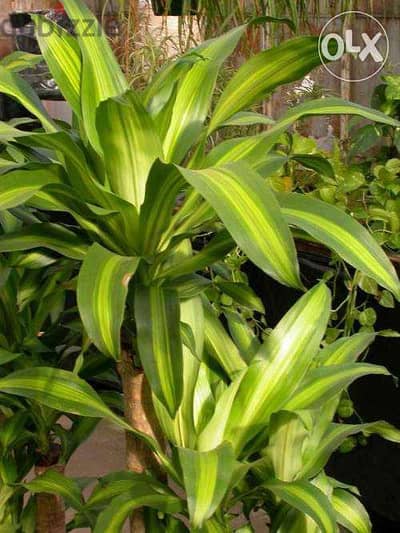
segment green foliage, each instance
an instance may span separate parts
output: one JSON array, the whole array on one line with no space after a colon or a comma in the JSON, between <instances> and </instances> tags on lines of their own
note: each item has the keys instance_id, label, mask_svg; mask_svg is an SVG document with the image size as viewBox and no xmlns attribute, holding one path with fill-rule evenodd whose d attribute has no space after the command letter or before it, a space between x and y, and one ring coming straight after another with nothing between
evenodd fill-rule
<instances>
[{"instance_id":1,"label":"green foliage","mask_svg":"<svg viewBox=\"0 0 400 533\"><path fill-rule=\"evenodd\" d=\"M390 251L397 253L400 246L400 163L398 148L399 129L390 125L376 124L360 125L358 120L351 119L351 135L347 145L343 145L331 134L320 142L296 134L292 137L284 150L290 157L290 164L280 172L280 176L291 175L290 189L303 191L341 208L368 227L378 242ZM383 83L376 88L371 102L373 107L394 118L398 118L400 114L399 76L395 75L383 76ZM326 169L311 166L306 160L311 157L317 159ZM282 189L282 181L277 177L273 182L278 189Z\"/></svg>"},{"instance_id":2,"label":"green foliage","mask_svg":"<svg viewBox=\"0 0 400 533\"><path fill-rule=\"evenodd\" d=\"M0 249L6 251L35 246L48 246L60 253L79 258L87 244L94 244L84 261L78 283L78 306L86 328L93 342L108 355L119 358L119 331L128 292L126 284L136 268L139 273L132 278L132 285L159 285L185 274L190 274L223 256L228 250L222 247L202 264L188 258L187 269L179 271L169 265L179 264L180 244L186 237L213 230L219 218L242 249L259 267L280 281L292 286L301 286L293 239L288 224L272 192L260 177L246 166L244 149L239 145L241 162L229 163L239 158L230 149L209 168L205 168L205 139L219 124L259 100L278 84L291 81L305 73L319 61L316 39L302 37L256 56L240 68L219 100L210 127L205 122L211 103L216 78L225 58L233 51L245 29L240 27L219 38L205 43L162 70L143 95L128 91L120 69L99 29L98 35L85 39L80 34L73 46L70 38L46 41L41 50L51 69L63 68L59 83L67 100L76 99L71 92L71 84L76 85L76 76L81 76L80 112L76 117L82 133L81 142L77 143L73 131L58 131L58 126L52 124L48 134L36 133L26 136L14 127L7 131L10 138L16 138L21 152L27 143L39 157L38 149L47 148L57 163L42 183L42 176L27 189L19 173L30 170L31 161L25 161L24 170L11 171L4 176L4 208L18 205L23 201L32 206L52 212L65 211L75 219L76 225L65 227L58 222L49 227L41 226L43 236L34 240L31 226L9 234L0 244ZM319 102L308 102L292 110L268 132L234 141L258 145L266 140L270 148L294 121L305 114L352 112L365 117L395 124L383 114L337 100L324 99ZM366 242L364 250L350 253L351 245L340 246L337 252L398 295L398 281L385 256L369 246L368 233L359 226L357 239ZM64 4L68 12L81 25L91 14L75 0L70 0ZM143 363L152 386L159 391L164 379L160 372L163 366ZM71 47L80 47L82 53L81 66L61 67L64 56ZM178 405L166 402L180 388L169 379L168 390L158 394L171 412ZM343 214L343 244L356 229ZM180 210L172 209L179 190L185 190L186 202ZM256 166L265 160L265 146L250 160ZM19 92L20 83L7 72L7 84ZM134 320L140 308L130 306L126 320ZM296 59L296 69L281 69L282 62L291 62ZM248 76L258 76L257 86L248 89ZM35 115L46 125L51 123L39 109ZM165 131L155 129L159 120L170 125ZM325 239L324 222L321 218L316 224ZM168 184L165 192L158 187L166 175ZM358 257L369 247L370 252L360 264ZM116 299L111 296L116 281L119 287ZM94 250L99 250L104 249L103 257L96 259ZM146 358L142 344L139 349L139 358ZM162 164L156 160L163 157L170 163ZM207 89L200 83L200 79L207 80ZM168 189L168 206L163 204ZM245 90L247 99L238 98ZM307 205L304 213L311 213Z\"/></svg>"},{"instance_id":3,"label":"green foliage","mask_svg":"<svg viewBox=\"0 0 400 533\"><path fill-rule=\"evenodd\" d=\"M95 532L118 531L137 507L147 507L150 527L159 531L185 530L176 513L186 517L194 531L230 531L234 504L242 501L246 514L261 504L270 513L280 532L291 531L310 521L328 533L336 530L336 509L349 503L333 482L322 473L330 454L348 437L360 432L375 432L398 443L399 431L386 424L338 427L332 420L342 393L353 380L368 374L389 375L384 367L355 362L362 349L359 337L328 356L321 351L331 314L331 293L323 281L304 294L271 332L267 331L261 302L247 286L240 272L242 252L271 277L291 287L303 289L294 240L294 226L329 245L339 256L373 280L396 298L400 295L400 282L388 259L364 227L336 207L323 212L323 202L294 193L275 194L268 180L277 164L273 148L290 127L303 116L347 113L396 128L400 124L385 114L334 98L306 102L292 109L268 130L218 143L217 130L263 100L277 86L297 80L320 63L315 37L301 37L254 56L240 67L212 109L218 74L248 28L244 25L204 43L163 68L143 92L132 92L99 26L83 2L76 0L63 0L69 16L77 21L77 37L61 35L41 41L43 56L75 114L73 128L52 121L28 86L6 66L0 66L0 89L20 101L39 121L42 127L28 134L12 123L1 125L4 158L0 205L8 229L0 238L0 250L15 258L15 250L36 249L27 257L45 263L48 254L77 271L78 310L88 337L79 334L79 353L72 371L58 361L10 368L0 379L0 386L11 401L39 405L55 422L61 411L77 417L108 418L144 442L181 490L176 494L149 473L138 476L130 473L102 480L87 502L77 495L77 482L50 475L24 487L29 490L51 490L62 495L77 512L70 527L90 526ZM88 349L112 368L124 349L133 353L135 366L142 366L153 393L154 407L172 453L165 454L156 440L132 428L106 405L101 396L85 380ZM6 325L3 359L9 365L20 365L20 355L19 322ZM293 161L332 177L331 167L318 158L296 156ZM78 441L52 429L64 438L66 458ZM369 328L375 317L365 308L361 318ZM88 37L81 32L90 20L95 33ZM365 521L362 506L352 518ZM16 209L22 223L9 222ZM198 237L207 240L199 251L195 246ZM229 329L217 317L223 312ZM27 324L43 325L36 317Z\"/></svg>"},{"instance_id":4,"label":"green foliage","mask_svg":"<svg viewBox=\"0 0 400 533\"><path fill-rule=\"evenodd\" d=\"M339 424L332 421L343 389L355 378L367 373L388 374L385 368L353 362L373 337L362 334L321 351L319 345L325 330L320 320L320 314L329 315L329 293L324 285L319 285L300 299L260 346L257 352L236 377L220 377L208 370L210 408L202 425L193 430L189 419L195 415L200 397L198 388L203 379L199 371L193 391L185 397L187 409L180 413L180 432L175 432L176 419L163 419L173 452L167 472L173 473L175 482L184 489L178 497L165 485L148 474L115 473L101 480L88 499L82 499L76 481L50 473L23 486L30 491L50 491L61 495L76 512L71 525L90 526L96 531L119 531L126 518L139 505L159 510L159 531L166 531L165 515L179 513L191 518L192 528L213 527L213 521L230 530L231 509L238 500L251 508L257 500L275 519L276 526L287 532L300 520L316 521L323 531L334 531L336 520L342 520L336 514L336 482L324 476L323 470L331 454L337 449L348 452L355 435L376 433L395 442L400 442L400 432L385 422L362 424ZM53 371L52 388L49 396L49 373L46 369L26 372L26 379L18 372L0 380L4 389L22 396L35 397L41 404L54 405L55 397L64 398L64 410L97 416L103 414L122 426L127 425L110 413L85 383L64 371ZM243 401L244 384L250 378L268 380L264 391L273 403L269 416L255 404L263 401L261 392L254 395L252 414L249 418L250 403ZM349 520L366 520L365 511L359 502ZM182 438L187 427L194 431L191 448L184 446ZM291 354L291 361L284 367L285 379L278 379L282 372L282 362L288 359L287 354ZM260 364L265 366L265 372L261 372Z\"/></svg>"},{"instance_id":5,"label":"green foliage","mask_svg":"<svg viewBox=\"0 0 400 533\"><path fill-rule=\"evenodd\" d=\"M37 403L36 398L28 394L19 400L14 394L15 388L9 389L5 382L12 376L35 376L38 368L45 366L48 377L53 371L53 367L73 362L84 349L82 345L84 341L81 328L76 331L72 328L72 317L68 308L69 283L75 269L75 264L45 252L21 253L2 254L1 265L0 306L1 320L0 343L0 425L0 494L1 504L0 529L8 527L13 531L30 531L28 527L34 517L34 487L20 485L34 465L54 461L65 464L75 450L91 433L98 423L98 419L89 420L69 414L70 424L69 429L59 423L59 419L64 410L64 402L50 408ZM18 217L6 212L2 212L2 232L19 226L22 222ZM48 379L46 385L46 396L50 397L50 387ZM29 212L21 210L18 214L28 216ZM24 510L24 491L28 503Z\"/></svg>"}]
</instances>

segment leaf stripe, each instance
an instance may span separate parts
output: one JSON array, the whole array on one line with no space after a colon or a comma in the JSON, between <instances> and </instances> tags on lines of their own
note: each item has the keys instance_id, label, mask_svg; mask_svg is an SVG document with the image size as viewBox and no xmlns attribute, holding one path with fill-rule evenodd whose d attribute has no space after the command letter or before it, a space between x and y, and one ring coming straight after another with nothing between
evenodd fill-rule
<instances>
[{"instance_id":1,"label":"leaf stripe","mask_svg":"<svg viewBox=\"0 0 400 533\"><path fill-rule=\"evenodd\" d=\"M180 163L197 138L202 129L208 113L219 70L225 59L232 53L247 26L240 26L215 39L210 40L197 47L196 54L202 58L194 64L179 84L168 130L164 142L164 151L167 162Z\"/></svg>"},{"instance_id":2,"label":"leaf stripe","mask_svg":"<svg viewBox=\"0 0 400 533\"><path fill-rule=\"evenodd\" d=\"M9 71L4 67L0 65L0 92L6 94L17 101L37 118L38 118L47 132L53 132L58 130L58 128L47 112L36 93L26 81L16 73Z\"/></svg>"},{"instance_id":3,"label":"leaf stripe","mask_svg":"<svg viewBox=\"0 0 400 533\"><path fill-rule=\"evenodd\" d=\"M139 262L139 258L121 256L113 253L97 244L95 244L89 249L79 273L77 295L79 312L88 335L100 351L112 358L119 359L120 355L120 332L125 310L125 302L128 291L128 284L131 277L135 272Z\"/></svg>"},{"instance_id":4,"label":"leaf stripe","mask_svg":"<svg viewBox=\"0 0 400 533\"><path fill-rule=\"evenodd\" d=\"M349 531L352 533L371 533L372 527L367 511L358 499L347 491L339 489L335 489L332 496L332 503L337 515L337 521Z\"/></svg>"},{"instance_id":5,"label":"leaf stripe","mask_svg":"<svg viewBox=\"0 0 400 533\"><path fill-rule=\"evenodd\" d=\"M311 517L317 523L321 529L322 533L336 533L336 521L333 509L326 495L319 489L310 483L305 481L285 482L272 480L262 484L268 489L272 491L277 497L282 499L290 505L295 508Z\"/></svg>"},{"instance_id":6,"label":"leaf stripe","mask_svg":"<svg viewBox=\"0 0 400 533\"><path fill-rule=\"evenodd\" d=\"M24 227L17 231L0 235L0 252L23 251L31 249L43 247L57 252L66 257L79 260L83 260L86 254L88 247L88 243L83 239L71 231L55 224L47 223L36 223L31 225Z\"/></svg>"},{"instance_id":7,"label":"leaf stripe","mask_svg":"<svg viewBox=\"0 0 400 533\"><path fill-rule=\"evenodd\" d=\"M243 378L229 415L225 438L234 444L235 451L239 453L243 449L247 442L266 426L272 413L281 409L307 371L318 349L326 328L329 318L331 299L329 290L324 284L320 284L304 295L289 311L280 322L256 355Z\"/></svg>"},{"instance_id":8,"label":"leaf stripe","mask_svg":"<svg viewBox=\"0 0 400 533\"><path fill-rule=\"evenodd\" d=\"M81 118L80 92L82 61L78 41L64 29L46 17L33 14L31 17L35 24L35 34L39 44L41 51L50 70L57 84L66 100L70 105L76 115Z\"/></svg>"},{"instance_id":9,"label":"leaf stripe","mask_svg":"<svg viewBox=\"0 0 400 533\"><path fill-rule=\"evenodd\" d=\"M179 458L182 468L184 483L187 494L188 504L191 521L191 525L194 530L202 527L205 521L211 517L219 506L229 487L231 480L235 462L232 447L226 443L217 448L206 452L201 452L189 449L182 448L178 448L178 452Z\"/></svg>"},{"instance_id":10,"label":"leaf stripe","mask_svg":"<svg viewBox=\"0 0 400 533\"><path fill-rule=\"evenodd\" d=\"M81 107L84 126L89 140L94 148L101 154L102 150L98 133L96 127L96 111L100 102L121 95L128 89L128 85L115 57L99 22L86 5L78 0L63 0L63 4L70 19L75 22L75 30L82 55L81 98Z\"/></svg>"},{"instance_id":11,"label":"leaf stripe","mask_svg":"<svg viewBox=\"0 0 400 533\"><path fill-rule=\"evenodd\" d=\"M374 340L377 334L373 333L368 333L363 332L350 336L352 337L345 337L338 340L329 345L320 351L316 359L317 365L336 365L356 362L357 358L363 353Z\"/></svg>"},{"instance_id":12,"label":"leaf stripe","mask_svg":"<svg viewBox=\"0 0 400 533\"><path fill-rule=\"evenodd\" d=\"M302 476L312 477L320 472L325 466L331 455L342 443L348 437L360 433L369 434L377 434L386 439L396 443L400 443L400 430L385 421L378 421L364 424L330 424L319 443L317 449L307 453L301 473Z\"/></svg>"},{"instance_id":13,"label":"leaf stripe","mask_svg":"<svg viewBox=\"0 0 400 533\"><path fill-rule=\"evenodd\" d=\"M392 264L382 249L365 228L338 208L321 201L295 193L278 194L278 198L285 216L290 224L294 224L309 233L321 242L332 248L351 264L377 281L383 286L395 294L400 300L400 284L396 273Z\"/></svg>"},{"instance_id":14,"label":"leaf stripe","mask_svg":"<svg viewBox=\"0 0 400 533\"><path fill-rule=\"evenodd\" d=\"M301 385L284 407L289 410L308 409L321 404L321 402L326 401L334 396L356 379L365 375L371 374L378 375L390 375L390 373L385 367L381 366L363 363L355 363L357 364L334 365L315 369L309 372L306 379Z\"/></svg>"},{"instance_id":15,"label":"leaf stripe","mask_svg":"<svg viewBox=\"0 0 400 533\"><path fill-rule=\"evenodd\" d=\"M135 293L135 315L137 331L137 341L139 354L142 365L153 392L168 410L170 415L174 417L182 399L183 389L183 366L182 343L180 331L180 310L177 292L156 286L137 286Z\"/></svg>"},{"instance_id":16,"label":"leaf stripe","mask_svg":"<svg viewBox=\"0 0 400 533\"><path fill-rule=\"evenodd\" d=\"M61 168L54 165L45 165L41 168L23 169L14 170L9 172L1 178L0 185L0 210L5 210L20 206L32 197L35 193L48 184L60 182L60 172Z\"/></svg>"},{"instance_id":17,"label":"leaf stripe","mask_svg":"<svg viewBox=\"0 0 400 533\"><path fill-rule=\"evenodd\" d=\"M320 64L320 58L318 52L318 38L306 36L292 39L278 46L258 54L245 63L233 77L224 91L217 105L209 127L208 134L212 133L216 128L242 109L247 109L253 104L258 102L279 85L291 82L296 80Z\"/></svg>"},{"instance_id":18,"label":"leaf stripe","mask_svg":"<svg viewBox=\"0 0 400 533\"><path fill-rule=\"evenodd\" d=\"M196 171L179 167L180 171L185 178L211 205L215 210L236 242L241 247L251 260L265 272L281 282L292 287L301 287L296 253L292 237L288 227L284 222L272 192L259 175L243 163L236 163L225 167L211 168Z\"/></svg>"}]
</instances>

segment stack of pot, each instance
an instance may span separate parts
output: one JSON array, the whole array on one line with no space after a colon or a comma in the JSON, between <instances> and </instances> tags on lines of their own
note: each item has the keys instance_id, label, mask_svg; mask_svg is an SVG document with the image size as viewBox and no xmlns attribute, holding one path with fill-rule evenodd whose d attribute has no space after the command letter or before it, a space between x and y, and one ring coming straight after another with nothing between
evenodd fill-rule
<instances>
[{"instance_id":1,"label":"stack of pot","mask_svg":"<svg viewBox=\"0 0 400 533\"><path fill-rule=\"evenodd\" d=\"M9 53L12 49L12 42L10 36L10 31L9 26L7 22L9 18L9 14L12 9L13 0L1 0L0 3L0 57L3 57Z\"/></svg>"}]
</instances>

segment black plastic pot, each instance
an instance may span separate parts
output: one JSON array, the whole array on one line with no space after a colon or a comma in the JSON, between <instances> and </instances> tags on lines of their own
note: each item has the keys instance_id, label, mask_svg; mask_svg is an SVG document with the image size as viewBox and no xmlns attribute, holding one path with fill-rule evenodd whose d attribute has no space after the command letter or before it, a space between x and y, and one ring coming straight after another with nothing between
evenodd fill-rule
<instances>
[{"instance_id":1,"label":"black plastic pot","mask_svg":"<svg viewBox=\"0 0 400 533\"><path fill-rule=\"evenodd\" d=\"M14 12L10 13L10 22L15 31L14 33L15 45L18 50L34 54L41 54L40 49L35 34L35 30L31 15L32 13L42 15L48 14L48 10L38 10L30 12Z\"/></svg>"},{"instance_id":2,"label":"black plastic pot","mask_svg":"<svg viewBox=\"0 0 400 533\"><path fill-rule=\"evenodd\" d=\"M170 2L167 0L152 0L152 5L153 11L156 16L163 16L167 15L172 16L179 16L183 15L188 14L184 4L188 5L188 2L184 0L171 0ZM189 14L195 14L197 10L198 4L197 0L191 0L190 7L191 8Z\"/></svg>"},{"instance_id":3,"label":"black plastic pot","mask_svg":"<svg viewBox=\"0 0 400 533\"><path fill-rule=\"evenodd\" d=\"M9 14L11 26L15 29L22 28L32 22L31 14L44 15L48 14L50 10L33 10L29 12L13 12Z\"/></svg>"},{"instance_id":4,"label":"black plastic pot","mask_svg":"<svg viewBox=\"0 0 400 533\"><path fill-rule=\"evenodd\" d=\"M26 111L24 107L15 100L3 94L0 94L0 121L8 121L14 118L33 117L30 113ZM37 128L37 123L32 125ZM24 126L28 126L31 124L23 125ZM26 128L20 127L21 130Z\"/></svg>"},{"instance_id":5,"label":"black plastic pot","mask_svg":"<svg viewBox=\"0 0 400 533\"><path fill-rule=\"evenodd\" d=\"M24 27L32 21L30 14L26 12L14 12L10 14L10 22L12 27L16 29Z\"/></svg>"}]
</instances>

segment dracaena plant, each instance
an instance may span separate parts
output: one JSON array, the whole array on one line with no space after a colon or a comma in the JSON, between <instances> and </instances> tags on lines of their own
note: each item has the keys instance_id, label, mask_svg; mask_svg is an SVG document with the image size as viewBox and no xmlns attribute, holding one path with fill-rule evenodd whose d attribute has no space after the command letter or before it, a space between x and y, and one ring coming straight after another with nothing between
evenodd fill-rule
<instances>
[{"instance_id":1,"label":"dracaena plant","mask_svg":"<svg viewBox=\"0 0 400 533\"><path fill-rule=\"evenodd\" d=\"M1 139L20 150L20 162L3 174L0 186L0 207L5 210L23 203L48 211L67 211L77 222L29 224L20 231L0 237L0 251L44 247L83 262L78 281L78 307L89 337L104 354L119 360L121 353L121 324L127 318L126 346L136 348L153 392L173 417L183 398L183 366L179 322L179 290L202 290L193 274L222 257L237 243L260 269L286 285L302 288L294 243L289 224L301 228L337 251L345 259L399 297L399 281L384 253L361 226L338 210L301 195L275 195L261 177L267 175L271 160L267 154L286 129L302 116L327 113L353 113L376 121L398 125L391 117L345 101L328 98L305 103L293 109L267 131L249 137L230 139L210 149L208 141L218 129L228 124L252 124L266 119L246 110L279 85L301 77L320 62L316 37L301 37L250 58L231 79L209 116L211 102L218 72L243 35L245 27L236 28L221 37L205 43L164 68L142 94L130 90L100 28L86 6L78 0L64 0L64 6L76 25L76 38L45 19L35 18L43 56L74 114L76 130L52 121L30 88L13 70L13 61L0 68L0 90L21 102L41 123L43 130L30 133L2 123ZM186 238L205 231L216 234L206 247L195 255L188 246ZM176 209L177 195L185 191L183 207ZM124 310L129 287L128 314Z\"/></svg>"},{"instance_id":2,"label":"dracaena plant","mask_svg":"<svg viewBox=\"0 0 400 533\"><path fill-rule=\"evenodd\" d=\"M300 78L320 63L316 37L301 37L250 58L233 76L211 110L216 79L225 59L233 52L246 28L238 27L217 39L206 42L165 67L142 93L131 91L99 26L86 6L78 0L64 0L64 6L76 25L76 38L45 19L34 16L43 56L74 114L73 129L52 120L28 85L18 76L11 60L0 68L0 90L18 100L42 125L35 133L20 130L13 124L0 123L1 140L12 152L0 182L0 209L12 209L23 203L47 213L67 212L73 219L54 216L53 222L27 223L22 229L0 237L0 252L44 247L81 262L77 292L79 312L89 337L103 354L118 361L128 351L142 367L150 384L156 409L168 438L183 449L181 461L196 464L198 429L191 413L193 387L203 372L200 359L190 354L190 346L200 358L203 335L209 352L217 354L218 367L225 371L240 392L228 431L223 430L223 455L242 457L242 447L250 437L235 427L241 416L238 404L245 402L251 411L250 392L240 387L234 376L249 372L249 383L260 369L235 350L216 350L215 344L224 334L219 322L214 321L206 300L198 298L206 284L197 274L232 250L236 244L266 273L286 285L302 288L291 226L299 227L337 251L342 258L400 297L399 281L387 257L363 227L337 209L298 194L275 194L265 181L275 160L269 153L281 135L298 119L308 115L351 113L396 127L398 123L387 115L341 100L328 98L303 104L291 110L266 132L217 143L218 130L228 125L264 124L270 120L248 110L278 86ZM46 369L23 370L11 377L30 390L31 397L45 401L45 385L51 382L55 390L58 376L62 383L56 405L86 416L108 416L129 431L146 441L172 477L183 484L179 468L163 451L156 442L111 413L87 385L65 372ZM189 239L206 232L211 239L199 253L193 252ZM217 464L221 445L214 434L212 441L215 451L210 456L210 464ZM258 421L249 421L253 438L257 436ZM195 528L206 519L191 516ZM240 442L229 442L236 432ZM209 318L204 325L201 317L203 313ZM259 383L260 393L265 391L263 382Z\"/></svg>"},{"instance_id":3,"label":"dracaena plant","mask_svg":"<svg viewBox=\"0 0 400 533\"><path fill-rule=\"evenodd\" d=\"M327 476L324 469L329 457L349 435L375 433L395 442L400 442L400 431L382 421L361 424L338 424L333 420L341 392L354 380L368 374L389 375L384 367L356 361L374 339L374 334L360 333L321 347L329 320L332 296L326 286L320 283L299 299L251 356L236 345L226 332L210 307L203 308L200 296L181 304L186 321L196 333L191 348L184 347L185 361L198 369L186 383L182 415L179 422L169 417L161 403L157 404L163 429L173 452L170 458L162 458L167 473L175 480L174 490L149 473L115 472L101 479L88 499L82 498L79 480L69 479L49 471L26 486L32 491L49 490L62 496L76 513L68 528L91 527L95 533L120 531L127 518L137 507L146 507L145 520L146 531L188 531L210 532L244 531L233 526L238 510L237 504L242 502L245 517L253 510L264 506L270 517L273 530L283 532L336 532L338 524L351 531L372 531L368 516L357 495L357 490ZM65 409L91 416L108 416L121 425L121 421L109 412L94 391L81 379L64 371L52 371L52 395L48 394L46 381L34 375L16 373L0 380L0 385L7 393L32 397L50 408L63 400ZM197 313L185 314L196 301ZM76 393L69 397L66 388ZM253 531L248 523L246 531Z\"/></svg>"}]
</instances>

